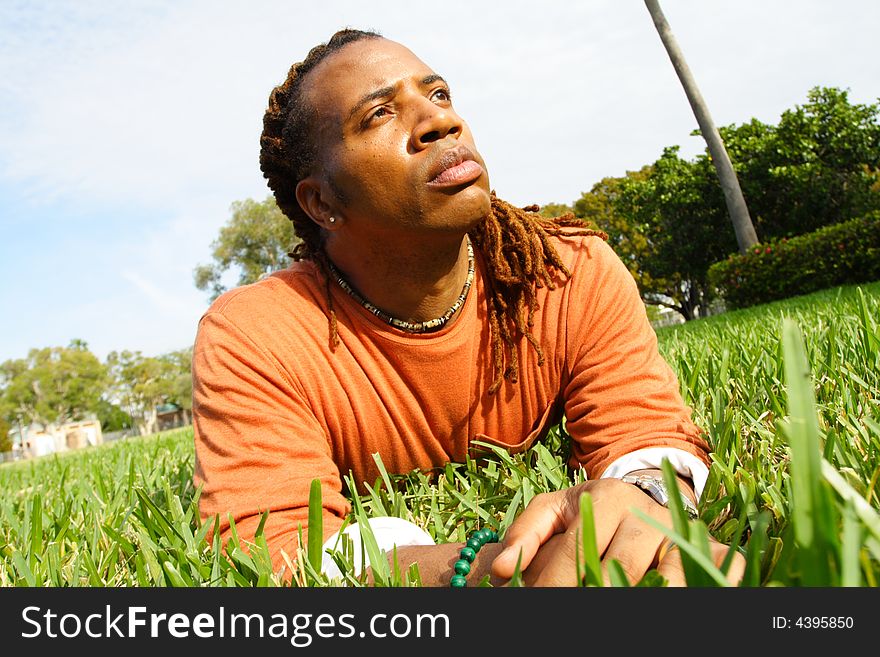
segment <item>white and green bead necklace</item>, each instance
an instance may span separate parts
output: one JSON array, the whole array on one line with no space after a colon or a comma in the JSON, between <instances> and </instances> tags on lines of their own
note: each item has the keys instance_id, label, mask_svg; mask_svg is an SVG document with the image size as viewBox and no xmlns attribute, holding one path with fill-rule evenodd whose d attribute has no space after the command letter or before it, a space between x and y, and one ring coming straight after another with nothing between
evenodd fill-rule
<instances>
[{"instance_id":1,"label":"white and green bead necklace","mask_svg":"<svg viewBox=\"0 0 880 657\"><path fill-rule=\"evenodd\" d=\"M455 302L444 314L437 318L417 323L410 322L393 317L369 302L356 290L350 285L332 263L327 260L332 275L337 284L367 310L390 325L401 330L412 333L424 333L438 330L446 324L451 318L463 305L473 281L475 272L475 260L473 248L469 237L467 237L468 265L467 278L461 293Z\"/></svg>"}]
</instances>

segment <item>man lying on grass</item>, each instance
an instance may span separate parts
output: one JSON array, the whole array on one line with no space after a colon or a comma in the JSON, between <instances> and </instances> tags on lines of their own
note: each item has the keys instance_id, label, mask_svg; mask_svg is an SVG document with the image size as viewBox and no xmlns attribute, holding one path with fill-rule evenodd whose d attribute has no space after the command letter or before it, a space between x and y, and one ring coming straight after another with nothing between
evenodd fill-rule
<instances>
[{"instance_id":1,"label":"man lying on grass","mask_svg":"<svg viewBox=\"0 0 880 657\"><path fill-rule=\"evenodd\" d=\"M575 585L579 495L589 490L596 513L597 542L605 564L616 558L632 582L654 567L674 585L684 584L678 551L667 550L664 535L635 516L635 508L671 527L670 512L647 492L643 478L657 476L664 456L675 466L685 498L695 503L707 476L707 446L680 396L676 378L661 356L631 275L599 234L570 215L550 220L497 199L470 130L453 108L448 83L404 46L371 33L343 29L290 69L287 79L271 93L261 138L260 168L300 239L290 268L221 296L201 319L193 357L196 475L203 517L233 515L239 536L252 539L265 510L271 511L264 530L277 566L297 549L297 526L306 524L311 480L322 481L325 537L330 548L349 508L340 476L352 472L354 482L373 482L379 474L373 456L377 452L389 472L402 473L464 461L475 440L518 452L528 448L564 416L573 441L571 467L586 469L587 484L536 497L498 544L487 544L477 555L468 579L476 583L488 573L496 586L513 576L519 554L526 585ZM409 532L375 526L374 531L385 550L396 544L402 569L417 561L424 584L448 586L462 544L410 545ZM737 557L728 576L738 581L745 562ZM728 549L715 542L711 550L718 565Z\"/></svg>"}]
</instances>

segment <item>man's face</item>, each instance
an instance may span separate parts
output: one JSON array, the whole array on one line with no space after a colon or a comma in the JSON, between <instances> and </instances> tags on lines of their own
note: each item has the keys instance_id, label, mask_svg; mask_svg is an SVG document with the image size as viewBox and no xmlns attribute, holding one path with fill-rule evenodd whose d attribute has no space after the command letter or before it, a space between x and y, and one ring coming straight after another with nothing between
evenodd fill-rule
<instances>
[{"instance_id":1,"label":"man's face","mask_svg":"<svg viewBox=\"0 0 880 657\"><path fill-rule=\"evenodd\" d=\"M490 212L489 181L485 166L476 148L470 130L452 108L448 84L404 46L382 38L351 43L313 69L304 85L304 100L315 110L318 153L315 175L338 215L355 235L434 231L465 232Z\"/></svg>"}]
</instances>

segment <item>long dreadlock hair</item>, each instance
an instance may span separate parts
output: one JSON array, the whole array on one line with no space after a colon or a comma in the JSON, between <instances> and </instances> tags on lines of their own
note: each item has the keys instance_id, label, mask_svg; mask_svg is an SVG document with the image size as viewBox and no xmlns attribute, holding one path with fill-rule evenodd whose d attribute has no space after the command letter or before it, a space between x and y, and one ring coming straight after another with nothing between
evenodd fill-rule
<instances>
[{"instance_id":1,"label":"long dreadlock hair","mask_svg":"<svg viewBox=\"0 0 880 657\"><path fill-rule=\"evenodd\" d=\"M550 219L537 214L538 206L516 207L496 197L493 191L491 195L491 211L469 234L474 245L483 255L487 268L487 297L495 379L489 390L490 395L496 392L504 379L517 383L519 370L516 342L522 335L536 351L539 365L544 363L543 350L531 331L534 314L538 309L537 290L545 286L555 290L555 274L560 271L567 279L570 275L548 238L555 235L597 235L607 240L605 233L587 228L585 223L570 213ZM297 183L308 176L317 156L317 148L311 134L315 111L302 98L303 81L312 69L335 52L356 41L381 38L377 32L345 29L335 33L329 41L311 49L304 61L292 65L284 82L272 90L264 117L261 138L260 166L279 207L292 222L295 234L301 240L289 254L295 260L311 260L325 275L331 350L339 343L336 315L332 305L330 264L324 249L324 236L319 226L303 211L295 197Z\"/></svg>"}]
</instances>

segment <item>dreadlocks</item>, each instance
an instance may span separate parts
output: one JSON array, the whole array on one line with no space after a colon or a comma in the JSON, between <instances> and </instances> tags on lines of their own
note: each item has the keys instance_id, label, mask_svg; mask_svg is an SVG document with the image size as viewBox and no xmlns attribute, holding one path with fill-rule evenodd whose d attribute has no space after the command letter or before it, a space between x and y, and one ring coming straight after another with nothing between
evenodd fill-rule
<instances>
[{"instance_id":1,"label":"dreadlocks","mask_svg":"<svg viewBox=\"0 0 880 657\"><path fill-rule=\"evenodd\" d=\"M505 378L516 384L519 370L516 342L522 335L537 352L539 365L543 364L544 354L531 329L535 312L538 308L537 290L544 286L555 290L554 271L570 276L548 237L563 234L607 236L599 231L588 229L582 221L570 213L552 219L537 215L538 206L518 208L497 198L493 192L491 196L491 211L469 234L474 245L483 255L488 271L487 289L488 307L495 379L489 390L490 394L496 392ZM339 343L336 315L332 305L330 265L324 249L324 236L320 228L301 208L295 197L297 183L308 176L317 154L311 131L314 110L302 99L302 82L311 70L326 58L352 42L382 37L376 32L345 29L334 34L328 42L311 49L303 62L293 64L284 82L271 92L261 137L260 166L280 209L292 221L295 234L301 239L289 255L296 260L312 260L325 275L331 348L335 349Z\"/></svg>"}]
</instances>

